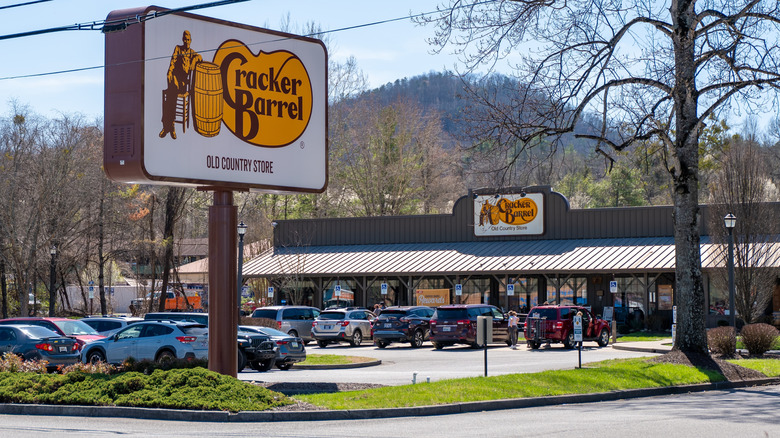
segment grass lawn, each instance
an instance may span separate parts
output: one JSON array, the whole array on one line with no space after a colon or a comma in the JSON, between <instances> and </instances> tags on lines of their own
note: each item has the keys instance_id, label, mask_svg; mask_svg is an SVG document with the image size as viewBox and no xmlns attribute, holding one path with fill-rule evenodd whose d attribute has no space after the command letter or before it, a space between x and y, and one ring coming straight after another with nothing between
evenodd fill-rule
<instances>
[{"instance_id":1,"label":"grass lawn","mask_svg":"<svg viewBox=\"0 0 780 438\"><path fill-rule=\"evenodd\" d=\"M771 350L780 350L780 337L778 337L773 345L770 349ZM741 339L741 337L737 337L737 344L736 348L739 349L745 349L744 344Z\"/></svg>"},{"instance_id":2,"label":"grass lawn","mask_svg":"<svg viewBox=\"0 0 780 438\"><path fill-rule=\"evenodd\" d=\"M623 342L633 342L654 341L666 339L671 339L671 333L661 332L634 332L627 334L618 336L617 341L618 343Z\"/></svg>"},{"instance_id":3,"label":"grass lawn","mask_svg":"<svg viewBox=\"0 0 780 438\"><path fill-rule=\"evenodd\" d=\"M330 409L364 409L388 407L404 407L514 398L605 392L626 389L646 388L723 381L723 376L716 372L679 365L651 363L642 358L638 359L612 360L588 364L582 369L551 371L536 373L442 380L437 382L412 385L385 387L352 392L300 395L295 398Z\"/></svg>"},{"instance_id":4,"label":"grass lawn","mask_svg":"<svg viewBox=\"0 0 780 438\"><path fill-rule=\"evenodd\" d=\"M780 377L780 360L776 359L740 359L736 360L729 360L727 361L743 367L756 370L763 373L768 377Z\"/></svg>"},{"instance_id":5,"label":"grass lawn","mask_svg":"<svg viewBox=\"0 0 780 438\"><path fill-rule=\"evenodd\" d=\"M307 354L307 357L305 361L298 363L301 365L341 365L358 363L369 362L376 360L375 358L356 356L348 356L329 354Z\"/></svg>"}]
</instances>

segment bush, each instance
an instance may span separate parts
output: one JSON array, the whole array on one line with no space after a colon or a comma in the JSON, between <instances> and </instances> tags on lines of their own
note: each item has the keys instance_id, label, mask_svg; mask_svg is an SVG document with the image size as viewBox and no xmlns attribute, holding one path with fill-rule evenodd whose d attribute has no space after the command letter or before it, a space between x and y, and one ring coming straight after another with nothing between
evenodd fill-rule
<instances>
[{"instance_id":1,"label":"bush","mask_svg":"<svg viewBox=\"0 0 780 438\"><path fill-rule=\"evenodd\" d=\"M21 357L13 353L4 353L0 362L0 372L6 371L11 372L26 372L42 374L47 374L48 361L38 361L36 360L26 361Z\"/></svg>"},{"instance_id":2,"label":"bush","mask_svg":"<svg viewBox=\"0 0 780 438\"><path fill-rule=\"evenodd\" d=\"M714 353L729 357L735 356L736 352L736 337L735 328L728 326L722 326L716 328L710 329L707 333L709 349Z\"/></svg>"},{"instance_id":3,"label":"bush","mask_svg":"<svg viewBox=\"0 0 780 438\"><path fill-rule=\"evenodd\" d=\"M761 356L772 347L780 333L774 326L764 323L748 324L742 328L741 333L742 341L745 347L751 356Z\"/></svg>"}]
</instances>

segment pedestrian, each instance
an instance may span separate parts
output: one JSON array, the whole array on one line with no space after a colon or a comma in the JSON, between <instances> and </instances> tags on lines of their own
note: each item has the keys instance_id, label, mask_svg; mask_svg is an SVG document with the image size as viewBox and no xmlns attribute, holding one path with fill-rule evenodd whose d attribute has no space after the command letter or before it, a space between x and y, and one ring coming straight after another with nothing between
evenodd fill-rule
<instances>
[{"instance_id":1,"label":"pedestrian","mask_svg":"<svg viewBox=\"0 0 780 438\"><path fill-rule=\"evenodd\" d=\"M512 309L509 313L508 325L509 337L510 337L511 349L515 350L517 349L518 331L518 327L519 319L516 312Z\"/></svg>"}]
</instances>

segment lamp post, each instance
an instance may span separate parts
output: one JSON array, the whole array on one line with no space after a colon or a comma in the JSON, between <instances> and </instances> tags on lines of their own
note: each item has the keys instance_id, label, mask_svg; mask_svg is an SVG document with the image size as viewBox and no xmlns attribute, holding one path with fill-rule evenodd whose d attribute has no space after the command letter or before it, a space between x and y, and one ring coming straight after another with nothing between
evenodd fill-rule
<instances>
[{"instance_id":1,"label":"lamp post","mask_svg":"<svg viewBox=\"0 0 780 438\"><path fill-rule=\"evenodd\" d=\"M56 244L52 244L50 248L51 261L50 262L50 277L49 300L49 316L54 318L55 314L55 306L56 296L55 292L56 272L56 260L57 248Z\"/></svg>"},{"instance_id":2,"label":"lamp post","mask_svg":"<svg viewBox=\"0 0 780 438\"><path fill-rule=\"evenodd\" d=\"M239 319L241 315L242 285L243 251L243 242L244 236L247 230L247 226L242 220L237 227L239 239L238 250L238 275L237 279L238 291L238 303Z\"/></svg>"},{"instance_id":3,"label":"lamp post","mask_svg":"<svg viewBox=\"0 0 780 438\"><path fill-rule=\"evenodd\" d=\"M735 307L735 292L734 269L733 232L736 222L736 217L730 213L724 217L724 224L728 231L728 270L729 292L729 322L731 326L736 328Z\"/></svg>"}]
</instances>

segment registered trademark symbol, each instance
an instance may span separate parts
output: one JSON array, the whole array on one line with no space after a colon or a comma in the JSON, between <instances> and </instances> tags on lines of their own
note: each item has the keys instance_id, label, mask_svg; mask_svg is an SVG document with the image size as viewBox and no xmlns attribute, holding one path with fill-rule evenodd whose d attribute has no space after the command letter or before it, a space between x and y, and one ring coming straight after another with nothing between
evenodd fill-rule
<instances>
[{"instance_id":1,"label":"registered trademark symbol","mask_svg":"<svg viewBox=\"0 0 780 438\"><path fill-rule=\"evenodd\" d=\"M305 143L306 142L302 141L300 143L300 148L303 149L305 148Z\"/></svg>"}]
</instances>

